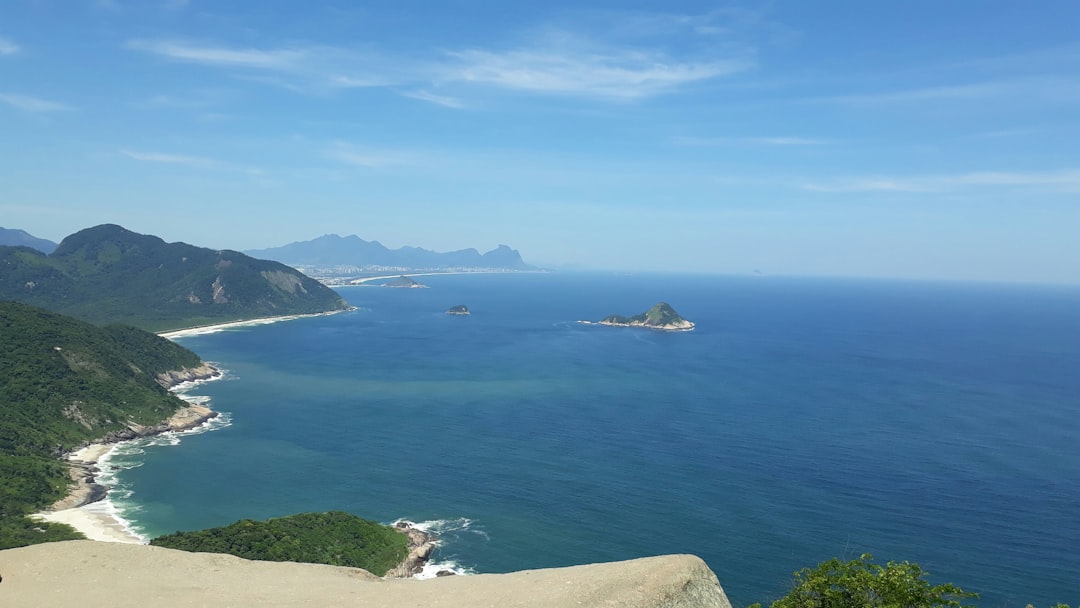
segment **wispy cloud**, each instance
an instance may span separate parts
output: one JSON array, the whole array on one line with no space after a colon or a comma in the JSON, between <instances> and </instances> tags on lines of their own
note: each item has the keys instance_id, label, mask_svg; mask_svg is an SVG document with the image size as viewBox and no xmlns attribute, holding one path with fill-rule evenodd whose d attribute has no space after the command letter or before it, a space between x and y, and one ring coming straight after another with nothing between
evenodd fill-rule
<instances>
[{"instance_id":1,"label":"wispy cloud","mask_svg":"<svg viewBox=\"0 0 1080 608\"><path fill-rule=\"evenodd\" d=\"M776 146L819 146L831 143L826 140L798 137L786 136L756 137L706 137L684 136L674 136L669 138L670 143L675 145L692 147L697 146L703 147L716 146L745 145Z\"/></svg>"},{"instance_id":2,"label":"wispy cloud","mask_svg":"<svg viewBox=\"0 0 1080 608\"><path fill-rule=\"evenodd\" d=\"M21 49L17 44L9 39L0 36L0 56L10 56L19 53Z\"/></svg>"},{"instance_id":3,"label":"wispy cloud","mask_svg":"<svg viewBox=\"0 0 1080 608\"><path fill-rule=\"evenodd\" d=\"M806 183L800 187L809 191L842 193L851 192L945 192L968 188L1026 188L1060 192L1080 192L1080 168L1070 168L1053 171L1018 172L987 171L945 175L929 175L898 177L878 176L843 178L826 182Z\"/></svg>"},{"instance_id":4,"label":"wispy cloud","mask_svg":"<svg viewBox=\"0 0 1080 608\"><path fill-rule=\"evenodd\" d=\"M278 71L299 69L308 54L307 50L290 48L286 49L268 50L245 48L240 49L215 46L209 46L170 40L133 40L128 42L129 48L155 54L171 60L227 68L241 68Z\"/></svg>"},{"instance_id":5,"label":"wispy cloud","mask_svg":"<svg viewBox=\"0 0 1080 608\"><path fill-rule=\"evenodd\" d=\"M370 169L402 164L408 161L403 154L397 152L360 147L349 143L337 142L326 151L326 156L352 166Z\"/></svg>"},{"instance_id":6,"label":"wispy cloud","mask_svg":"<svg viewBox=\"0 0 1080 608\"><path fill-rule=\"evenodd\" d=\"M219 161L210 158L157 152L137 151L123 149L119 152L132 159L145 162L186 165L208 167L219 165Z\"/></svg>"},{"instance_id":7,"label":"wispy cloud","mask_svg":"<svg viewBox=\"0 0 1080 608\"><path fill-rule=\"evenodd\" d=\"M451 97L432 93L428 91L420 90L416 91L401 92L403 96L428 102L445 107L456 109L463 109L467 107L465 103L458 99Z\"/></svg>"},{"instance_id":8,"label":"wispy cloud","mask_svg":"<svg viewBox=\"0 0 1080 608\"><path fill-rule=\"evenodd\" d=\"M729 75L749 69L753 65L751 61L741 58L700 60L694 61L679 60L653 49L611 48L594 50L557 48L522 48L505 51L492 51L475 49L447 53L458 63L448 67L440 76L448 81L483 85L528 92L617 99L636 99L671 91L683 85Z\"/></svg>"},{"instance_id":9,"label":"wispy cloud","mask_svg":"<svg viewBox=\"0 0 1080 608\"><path fill-rule=\"evenodd\" d=\"M172 39L139 39L129 41L126 47L173 61L231 70L239 76L302 91L366 87L409 87L408 96L450 107L464 105L459 96L436 95L428 89L431 85L461 88L478 87L534 93L613 100L637 99L670 92L684 86L742 72L754 67L753 52L745 48L734 49L716 45L691 53L672 54L662 41L614 44L561 31L549 31L526 44L507 48L485 48L449 49L421 58L361 51L349 48L314 45L296 45L283 47L243 48Z\"/></svg>"},{"instance_id":10,"label":"wispy cloud","mask_svg":"<svg viewBox=\"0 0 1080 608\"><path fill-rule=\"evenodd\" d=\"M65 111L70 111L76 109L71 106L61 103L30 96L18 94L5 93L0 95L0 101L18 109L29 112L38 113L45 113Z\"/></svg>"},{"instance_id":11,"label":"wispy cloud","mask_svg":"<svg viewBox=\"0 0 1080 608\"><path fill-rule=\"evenodd\" d=\"M877 93L839 95L821 98L820 101L845 103L850 104L881 104L901 102L942 100L947 99L974 99L987 97L1001 92L1003 88L1001 84L995 83L982 83L978 84L926 87Z\"/></svg>"},{"instance_id":12,"label":"wispy cloud","mask_svg":"<svg viewBox=\"0 0 1080 608\"><path fill-rule=\"evenodd\" d=\"M251 176L262 176L266 174L264 170L254 167L232 163L208 157L140 150L120 149L120 153L136 161L172 165L176 165L241 173Z\"/></svg>"},{"instance_id":13,"label":"wispy cloud","mask_svg":"<svg viewBox=\"0 0 1080 608\"><path fill-rule=\"evenodd\" d=\"M1080 100L1080 81L1072 76L1045 76L1041 77L990 80L983 82L951 85L920 87L883 92L847 94L816 98L808 101L837 103L853 105L877 105L919 102L939 102L950 101L967 102L1000 98L1022 98L1026 100L1056 103Z\"/></svg>"}]
</instances>

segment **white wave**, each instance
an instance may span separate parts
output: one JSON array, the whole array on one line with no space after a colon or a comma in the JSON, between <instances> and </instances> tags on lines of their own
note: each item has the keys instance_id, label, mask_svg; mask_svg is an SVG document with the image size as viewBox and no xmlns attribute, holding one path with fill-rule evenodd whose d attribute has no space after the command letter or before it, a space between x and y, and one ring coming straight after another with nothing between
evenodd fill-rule
<instances>
[{"instance_id":1,"label":"white wave","mask_svg":"<svg viewBox=\"0 0 1080 608\"><path fill-rule=\"evenodd\" d=\"M470 568L462 567L457 562L450 560L441 562L429 562L423 566L421 572L413 575L412 578L422 580L436 578L439 571L448 571L452 572L456 575L472 575L477 573Z\"/></svg>"},{"instance_id":2,"label":"white wave","mask_svg":"<svg viewBox=\"0 0 1080 608\"><path fill-rule=\"evenodd\" d=\"M436 537L434 543L437 548L444 545L450 536L464 532L475 533L489 541L487 533L482 530L473 528L474 520L465 517L457 518L432 520L417 522L405 519L399 519L389 525L395 526L401 522L421 531L431 534ZM466 567L451 559L441 561L430 561L423 566L421 572L412 576L417 579L428 579L437 577L437 573L441 571L450 571L457 575L471 575L477 573L470 567Z\"/></svg>"},{"instance_id":3,"label":"white wave","mask_svg":"<svg viewBox=\"0 0 1080 608\"><path fill-rule=\"evenodd\" d=\"M468 530L474 522L470 518L463 518L433 520L421 522L415 522L404 519L400 519L396 521L392 525L399 523L405 523L421 531L437 535L455 531Z\"/></svg>"}]
</instances>

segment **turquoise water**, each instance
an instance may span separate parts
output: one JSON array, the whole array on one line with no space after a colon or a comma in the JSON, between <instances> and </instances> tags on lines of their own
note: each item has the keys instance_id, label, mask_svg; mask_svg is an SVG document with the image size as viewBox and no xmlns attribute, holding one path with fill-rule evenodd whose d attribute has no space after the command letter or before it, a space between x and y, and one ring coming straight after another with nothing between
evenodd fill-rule
<instances>
[{"instance_id":1,"label":"turquoise water","mask_svg":"<svg viewBox=\"0 0 1080 608\"><path fill-rule=\"evenodd\" d=\"M476 572L496 572L684 552L705 558L736 605L773 599L788 590L792 571L836 555L917 561L939 582L947 580L982 594L981 607L1080 601L1080 289L1025 286L689 276L534 274L424 277L431 289L342 288L357 311L181 339L182 343L228 370L227 379L197 387L215 408L228 413L220 429L116 455L117 506L148 536L306 511L340 509L385 522L401 518L427 522L445 533L437 559ZM575 320L641 312L662 299L699 326L679 334L575 324ZM471 317L446 316L446 308L467 304Z\"/></svg>"}]
</instances>

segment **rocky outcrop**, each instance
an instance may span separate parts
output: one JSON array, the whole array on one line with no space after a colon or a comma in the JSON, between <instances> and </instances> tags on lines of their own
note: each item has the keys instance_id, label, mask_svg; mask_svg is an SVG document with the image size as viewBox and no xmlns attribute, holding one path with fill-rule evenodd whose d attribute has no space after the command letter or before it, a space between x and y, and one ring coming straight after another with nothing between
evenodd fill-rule
<instances>
[{"instance_id":1,"label":"rocky outcrop","mask_svg":"<svg viewBox=\"0 0 1080 608\"><path fill-rule=\"evenodd\" d=\"M208 420L217 417L218 413L204 406L192 404L180 408L167 420L156 425L140 425L133 422L129 422L126 429L112 431L97 443L115 443L160 434L166 432L187 430L200 425Z\"/></svg>"},{"instance_id":2,"label":"rocky outcrop","mask_svg":"<svg viewBox=\"0 0 1080 608\"><path fill-rule=\"evenodd\" d=\"M701 559L688 555L670 555L619 562L510 573L403 580L381 579L359 569L285 562L256 562L222 554L192 553L143 545L70 540L0 551L3 606L114 608L225 606L378 606L388 608L419 606L434 608L486 606L513 606L519 608L566 608L584 606L617 606L621 608L732 608L716 577Z\"/></svg>"},{"instance_id":3,"label":"rocky outcrop","mask_svg":"<svg viewBox=\"0 0 1080 608\"><path fill-rule=\"evenodd\" d=\"M198 380L207 380L220 377L221 373L218 369L207 363L203 363L199 366L194 368L185 368L181 370L171 371L161 373L156 376L156 380L158 384L165 388L172 388L186 382L190 382Z\"/></svg>"},{"instance_id":4,"label":"rocky outcrop","mask_svg":"<svg viewBox=\"0 0 1080 608\"><path fill-rule=\"evenodd\" d=\"M469 310L466 305L456 305L451 307L446 311L448 315L456 315L463 316L471 314Z\"/></svg>"},{"instance_id":5,"label":"rocky outcrop","mask_svg":"<svg viewBox=\"0 0 1080 608\"><path fill-rule=\"evenodd\" d=\"M51 506L49 510L56 511L74 508L102 500L107 496L108 488L103 485L96 483L96 476L100 473L95 462L87 462L71 461L69 468L69 474L73 483L68 495Z\"/></svg>"},{"instance_id":6,"label":"rocky outcrop","mask_svg":"<svg viewBox=\"0 0 1080 608\"><path fill-rule=\"evenodd\" d=\"M394 528L407 536L408 540L408 554L402 562L387 572L385 576L389 578L407 578L419 573L430 558L436 546L436 537L431 534L417 528L411 522L399 521L394 524Z\"/></svg>"}]
</instances>

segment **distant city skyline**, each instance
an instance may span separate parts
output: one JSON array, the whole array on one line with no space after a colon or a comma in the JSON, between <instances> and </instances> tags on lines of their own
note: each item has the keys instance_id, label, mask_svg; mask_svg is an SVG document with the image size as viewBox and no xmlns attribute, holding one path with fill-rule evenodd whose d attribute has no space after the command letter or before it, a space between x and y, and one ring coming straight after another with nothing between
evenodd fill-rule
<instances>
[{"instance_id":1,"label":"distant city skyline","mask_svg":"<svg viewBox=\"0 0 1080 608\"><path fill-rule=\"evenodd\" d=\"M241 250L274 247L331 233L442 252L509 244L529 263L590 269L1080 283L1080 32L1080 6L1073 2L782 2L770 3L558 1L532 5L464 2L374 3L176 0L10 0L0 10L0 225L56 241L82 228L107 223L193 245Z\"/></svg>"}]
</instances>

